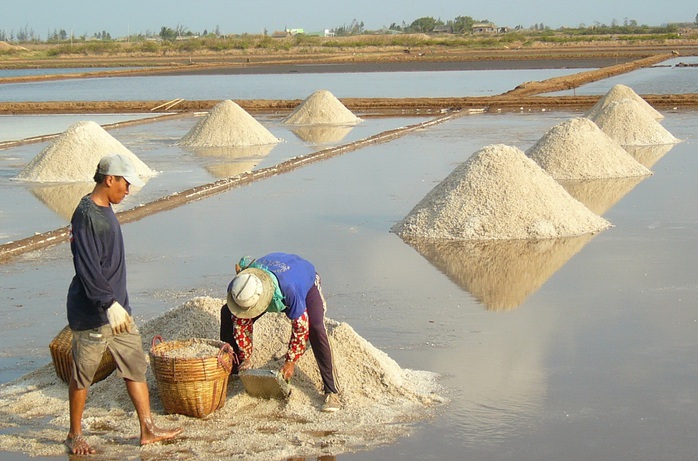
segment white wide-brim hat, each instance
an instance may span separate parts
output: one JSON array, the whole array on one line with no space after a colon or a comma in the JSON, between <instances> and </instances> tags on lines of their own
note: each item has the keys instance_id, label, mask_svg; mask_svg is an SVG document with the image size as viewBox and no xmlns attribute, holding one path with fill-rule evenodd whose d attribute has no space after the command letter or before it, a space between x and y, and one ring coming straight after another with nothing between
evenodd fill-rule
<instances>
[{"instance_id":1,"label":"white wide-brim hat","mask_svg":"<svg viewBox=\"0 0 698 461\"><path fill-rule=\"evenodd\" d=\"M248 319L255 318L264 313L270 305L275 288L275 286L270 274L264 270L256 268L247 268L240 272L236 276L230 283L227 290L227 304L229 309L234 316L239 318ZM257 299L252 302L244 302L239 298L241 291L237 293L233 293L233 288L237 281L248 279L248 282L256 278L259 282L260 286L253 290L254 295Z\"/></svg>"}]
</instances>

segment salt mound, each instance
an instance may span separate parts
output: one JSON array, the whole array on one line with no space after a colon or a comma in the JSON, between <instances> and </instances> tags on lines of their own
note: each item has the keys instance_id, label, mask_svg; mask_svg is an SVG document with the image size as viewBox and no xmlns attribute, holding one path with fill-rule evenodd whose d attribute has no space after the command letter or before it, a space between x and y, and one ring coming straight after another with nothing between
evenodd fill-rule
<instances>
[{"instance_id":1,"label":"salt mound","mask_svg":"<svg viewBox=\"0 0 698 461\"><path fill-rule=\"evenodd\" d=\"M326 90L318 90L305 99L293 112L283 119L283 122L287 124L305 125L318 124L355 124L361 122L361 119L357 117L349 110L330 92Z\"/></svg>"},{"instance_id":2,"label":"salt mound","mask_svg":"<svg viewBox=\"0 0 698 461\"><path fill-rule=\"evenodd\" d=\"M179 141L180 145L190 147L223 147L227 146L240 147L258 145L274 144L280 141L260 123L237 104L231 100L224 100L213 107L209 114L201 120L184 136Z\"/></svg>"},{"instance_id":3,"label":"salt mound","mask_svg":"<svg viewBox=\"0 0 698 461\"><path fill-rule=\"evenodd\" d=\"M609 136L623 146L628 145L640 145L671 144L681 142L672 135L643 109L638 102L628 99L612 102L591 119Z\"/></svg>"},{"instance_id":4,"label":"salt mound","mask_svg":"<svg viewBox=\"0 0 698 461\"><path fill-rule=\"evenodd\" d=\"M148 178L157 174L152 170L134 154L108 133L98 124L92 121L77 122L71 126L27 164L16 178L21 180L41 182L65 182L88 181L92 182L98 163L103 156L113 154L123 154L130 159L138 175L142 178Z\"/></svg>"},{"instance_id":5,"label":"salt mound","mask_svg":"<svg viewBox=\"0 0 698 461\"><path fill-rule=\"evenodd\" d=\"M662 120L664 116L638 95L629 86L618 84L612 87L589 111L586 115L586 117L593 119L608 105L612 102L616 101L620 101L624 99L630 99L639 103L643 110L649 113L651 117L657 120Z\"/></svg>"},{"instance_id":6,"label":"salt mound","mask_svg":"<svg viewBox=\"0 0 698 461\"><path fill-rule=\"evenodd\" d=\"M526 151L526 155L535 161L555 179L579 179L612 178L644 176L652 174L649 170L638 162L615 141L606 134L592 121L587 118L577 117L558 124L550 130L533 146Z\"/></svg>"},{"instance_id":7,"label":"salt mound","mask_svg":"<svg viewBox=\"0 0 698 461\"><path fill-rule=\"evenodd\" d=\"M518 148L499 144L487 146L475 153L425 196L402 221L395 224L391 230L401 237L417 237L439 239L487 240L492 239L527 239L569 237L599 231L611 226L609 222L596 215L569 195L563 187Z\"/></svg>"},{"instance_id":8,"label":"salt mound","mask_svg":"<svg viewBox=\"0 0 698 461\"><path fill-rule=\"evenodd\" d=\"M291 383L293 391L287 401L257 399L246 394L238 378L231 375L224 407L202 419L178 415L162 416L164 409L158 394L157 383L150 367L147 374L151 405L156 424L165 427L185 427L184 435L171 443L138 446L139 426L123 382L115 373L92 387L83 420L84 432L90 444L99 450L100 459L123 459L138 458L181 459L183 452L187 459L241 459L254 460L314 458L373 448L410 434L414 421L431 417L433 405L444 401L434 393L439 389L433 373L402 369L398 364L358 335L349 325L327 319L326 323L336 365L343 408L334 414L321 413L322 400L321 381L312 352L308 351L298 362ZM65 456L65 447L61 444L69 425L66 384L57 378L51 363L0 388L0 427L13 426L11 433L0 434L0 451L22 451L32 456ZM219 338L219 311L225 300L206 297L193 299L139 327L146 352L155 336L160 335L165 341L195 338ZM283 314L267 314L254 323L254 366L278 370L283 362L291 326Z\"/></svg>"}]
</instances>

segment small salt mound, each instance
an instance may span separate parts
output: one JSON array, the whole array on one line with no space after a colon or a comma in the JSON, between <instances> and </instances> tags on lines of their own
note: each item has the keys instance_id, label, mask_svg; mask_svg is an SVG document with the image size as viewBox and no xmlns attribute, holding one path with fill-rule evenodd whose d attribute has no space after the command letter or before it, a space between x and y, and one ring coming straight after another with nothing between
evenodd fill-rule
<instances>
[{"instance_id":1,"label":"small salt mound","mask_svg":"<svg viewBox=\"0 0 698 461\"><path fill-rule=\"evenodd\" d=\"M624 99L630 99L639 103L643 110L647 111L651 117L657 120L662 120L664 116L638 95L630 87L621 84L617 84L608 91L589 111L586 115L586 117L593 119L608 105L612 102L616 101L620 101Z\"/></svg>"},{"instance_id":2,"label":"small salt mound","mask_svg":"<svg viewBox=\"0 0 698 461\"><path fill-rule=\"evenodd\" d=\"M535 161L555 179L585 179L630 177L651 175L651 171L639 163L615 141L606 134L593 122L587 118L577 117L558 124L550 130L533 146L526 151L526 155Z\"/></svg>"},{"instance_id":3,"label":"small salt mound","mask_svg":"<svg viewBox=\"0 0 698 461\"><path fill-rule=\"evenodd\" d=\"M628 99L612 102L591 119L609 136L623 146L628 145L642 145L671 144L681 142L672 135L643 109L638 102Z\"/></svg>"},{"instance_id":4,"label":"small salt mound","mask_svg":"<svg viewBox=\"0 0 698 461\"><path fill-rule=\"evenodd\" d=\"M563 187L518 148L499 144L487 146L475 153L425 196L404 219L393 226L392 231L401 237L416 237L440 239L460 239L469 240L553 238L575 236L602 230L612 226L609 222L593 213L568 194Z\"/></svg>"},{"instance_id":5,"label":"small salt mound","mask_svg":"<svg viewBox=\"0 0 698 461\"><path fill-rule=\"evenodd\" d=\"M283 119L283 122L287 124L305 125L320 124L355 124L361 122L361 119L356 116L349 110L330 92L326 90L318 90L305 99L293 112Z\"/></svg>"},{"instance_id":6,"label":"small salt mound","mask_svg":"<svg viewBox=\"0 0 698 461\"><path fill-rule=\"evenodd\" d=\"M214 106L208 115L201 120L184 136L179 140L179 145L190 147L224 147L228 146L239 147L272 144L280 142L275 136L253 117L232 100L224 100Z\"/></svg>"},{"instance_id":7,"label":"small salt mound","mask_svg":"<svg viewBox=\"0 0 698 461\"><path fill-rule=\"evenodd\" d=\"M72 125L26 165L16 179L39 182L59 182L92 181L99 161L104 156L112 154L123 154L130 159L138 175L145 179L156 175L156 172L152 170L134 154L113 137L98 124L92 121L83 121Z\"/></svg>"}]
</instances>

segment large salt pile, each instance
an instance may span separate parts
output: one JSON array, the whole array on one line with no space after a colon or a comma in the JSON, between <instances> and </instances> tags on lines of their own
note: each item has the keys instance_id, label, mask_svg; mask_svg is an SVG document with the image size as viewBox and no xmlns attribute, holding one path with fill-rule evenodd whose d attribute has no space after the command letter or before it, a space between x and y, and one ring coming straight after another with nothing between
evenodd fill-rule
<instances>
[{"instance_id":1,"label":"large salt pile","mask_svg":"<svg viewBox=\"0 0 698 461\"><path fill-rule=\"evenodd\" d=\"M630 177L651 175L651 171L639 163L615 141L602 131L593 121L583 117L577 117L558 124L551 129L534 145L526 151L526 155L535 161L555 179L582 179Z\"/></svg>"},{"instance_id":2,"label":"large salt pile","mask_svg":"<svg viewBox=\"0 0 698 461\"><path fill-rule=\"evenodd\" d=\"M569 195L564 188L523 152L515 147L498 144L487 146L475 153L426 195L403 220L395 224L391 230L401 237L417 237L439 239L487 240L492 239L528 239L570 237L599 231L612 226L609 222L593 213Z\"/></svg>"},{"instance_id":3,"label":"large salt pile","mask_svg":"<svg viewBox=\"0 0 698 461\"><path fill-rule=\"evenodd\" d=\"M361 122L361 119L356 116L348 109L330 92L326 90L318 90L305 99L293 112L283 119L283 122L287 124L303 125L322 124L347 124L352 125Z\"/></svg>"},{"instance_id":4,"label":"large salt pile","mask_svg":"<svg viewBox=\"0 0 698 461\"><path fill-rule=\"evenodd\" d=\"M660 121L664 116L660 112L655 109L635 92L632 88L622 84L616 84L587 112L586 117L594 119L607 105L615 101L620 101L624 99L628 99L636 101L640 106L644 110L653 118Z\"/></svg>"},{"instance_id":5,"label":"large salt pile","mask_svg":"<svg viewBox=\"0 0 698 461\"><path fill-rule=\"evenodd\" d=\"M124 154L130 159L140 177L144 179L154 176L156 172L152 170L133 153L112 136L98 124L92 121L83 121L72 125L25 166L16 179L40 182L57 182L92 181L99 161L103 156L113 154Z\"/></svg>"},{"instance_id":6,"label":"large salt pile","mask_svg":"<svg viewBox=\"0 0 698 461\"><path fill-rule=\"evenodd\" d=\"M214 106L210 112L201 120L184 136L179 141L180 145L190 147L223 147L228 146L239 147L272 144L281 142L259 122L232 100L224 100Z\"/></svg>"},{"instance_id":7,"label":"large salt pile","mask_svg":"<svg viewBox=\"0 0 698 461\"><path fill-rule=\"evenodd\" d=\"M638 102L628 99L611 102L596 115L591 118L604 132L621 145L642 145L671 144L681 142L665 129L662 125L649 115L647 111L642 108Z\"/></svg>"},{"instance_id":8,"label":"large salt pile","mask_svg":"<svg viewBox=\"0 0 698 461\"><path fill-rule=\"evenodd\" d=\"M184 435L171 443L138 446L138 421L122 380L115 374L92 386L83 421L84 433L88 440L99 452L100 459L183 459L238 459L253 460L314 458L373 448L409 434L414 421L432 416L434 406L445 401L435 393L440 390L433 373L403 369L386 354L358 335L348 324L327 320L326 324L337 370L343 409L333 414L322 413L322 384L313 354L309 351L298 361L291 383L293 390L287 401L257 399L246 394L238 377L232 376L229 382L225 406L203 419L177 415L164 416L156 381L150 368L147 374L151 402L156 424L166 427L185 427ZM69 426L67 387L56 375L51 363L0 388L0 427L13 427L12 431L0 434L0 450L14 452L20 450L32 456L65 456L65 448L62 444ZM145 350L149 351L154 335L161 335L164 341L195 338L219 338L219 312L224 300L213 298L195 298L139 327ZM290 322L281 314L267 314L255 322L253 364L257 367L280 370L291 331Z\"/></svg>"}]
</instances>

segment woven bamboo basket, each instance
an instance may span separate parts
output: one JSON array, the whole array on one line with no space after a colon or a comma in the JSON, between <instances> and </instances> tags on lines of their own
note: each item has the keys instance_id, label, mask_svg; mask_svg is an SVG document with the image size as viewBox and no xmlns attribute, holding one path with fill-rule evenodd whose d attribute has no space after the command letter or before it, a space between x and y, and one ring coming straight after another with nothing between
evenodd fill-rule
<instances>
[{"instance_id":1,"label":"woven bamboo basket","mask_svg":"<svg viewBox=\"0 0 698 461\"><path fill-rule=\"evenodd\" d=\"M69 326L65 326L59 333L50 343L49 347L53 363L57 376L64 382L69 383L72 376L72 367L73 363L72 352L72 344L73 336L72 331ZM110 350L106 350L103 356L93 380L93 384L105 379L117 368Z\"/></svg>"},{"instance_id":2,"label":"woven bamboo basket","mask_svg":"<svg viewBox=\"0 0 698 461\"><path fill-rule=\"evenodd\" d=\"M151 368L155 376L158 388L158 393L167 414L179 414L201 418L224 406L227 394L228 381L233 365L237 360L232 348L228 343L210 339L195 338L182 341L164 341L160 335L153 337L150 353ZM218 354L206 357L188 358L175 357L176 350L191 346L195 343L203 343L219 349Z\"/></svg>"}]
</instances>

